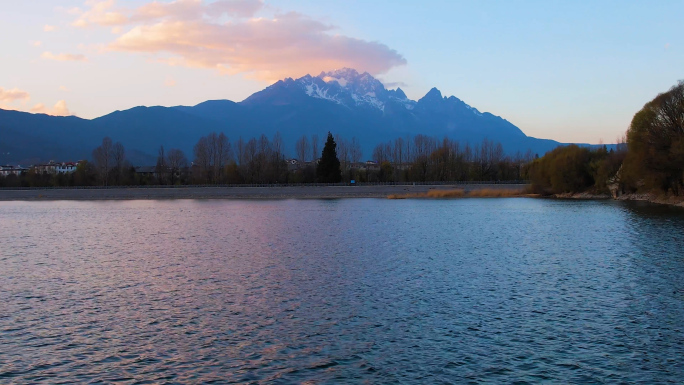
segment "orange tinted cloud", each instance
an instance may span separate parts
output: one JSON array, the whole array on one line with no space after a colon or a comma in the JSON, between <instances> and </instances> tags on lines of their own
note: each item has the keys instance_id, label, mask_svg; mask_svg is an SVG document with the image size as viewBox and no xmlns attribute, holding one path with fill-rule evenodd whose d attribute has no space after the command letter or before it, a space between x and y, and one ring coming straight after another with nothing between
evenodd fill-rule
<instances>
[{"instance_id":1,"label":"orange tinted cloud","mask_svg":"<svg viewBox=\"0 0 684 385\"><path fill-rule=\"evenodd\" d=\"M0 102L6 103L10 103L16 101L26 101L30 99L30 95L28 92L15 88L10 90L6 90L0 86Z\"/></svg>"},{"instance_id":2,"label":"orange tinted cloud","mask_svg":"<svg viewBox=\"0 0 684 385\"><path fill-rule=\"evenodd\" d=\"M83 62L87 61L87 57L83 55L79 54L72 54L62 53L56 55L50 52L44 52L41 56L42 58L47 60L62 61L79 61Z\"/></svg>"},{"instance_id":3,"label":"orange tinted cloud","mask_svg":"<svg viewBox=\"0 0 684 385\"><path fill-rule=\"evenodd\" d=\"M173 54L173 58L168 62L191 67L215 69L228 74L246 73L255 78L271 81L290 76L296 76L338 68L349 67L376 74L385 72L395 66L406 64L406 60L399 54L382 43L370 42L341 35L329 34L333 27L296 13L289 13L273 19L254 19L243 21L235 21L225 24L214 24L204 20L186 21L164 21L151 25L138 26L121 36L109 46L112 50L145 53Z\"/></svg>"},{"instance_id":4,"label":"orange tinted cloud","mask_svg":"<svg viewBox=\"0 0 684 385\"><path fill-rule=\"evenodd\" d=\"M32 113L39 113L51 115L56 116L68 116L72 115L68 108L66 103L64 100L60 100L52 108L48 108L43 104L38 104L34 106L31 110Z\"/></svg>"},{"instance_id":5,"label":"orange tinted cloud","mask_svg":"<svg viewBox=\"0 0 684 385\"><path fill-rule=\"evenodd\" d=\"M10 90L6 90L0 86L0 109L21 111L25 111L25 106L31 98L28 92L15 88ZM42 103L36 105L30 109L30 112L37 113L42 113L55 116L68 116L73 115L67 106L66 101L60 99L52 108L48 108ZM10 106L5 103L10 103L21 101L22 107Z\"/></svg>"},{"instance_id":6,"label":"orange tinted cloud","mask_svg":"<svg viewBox=\"0 0 684 385\"><path fill-rule=\"evenodd\" d=\"M72 13L80 13L78 19L73 22L71 26L80 27L86 27L90 25L111 26L125 24L128 18L122 13L111 10L115 5L115 0L97 1L92 1L92 0L85 3L90 6L90 9L86 11L82 11L79 9L74 9Z\"/></svg>"},{"instance_id":7,"label":"orange tinted cloud","mask_svg":"<svg viewBox=\"0 0 684 385\"><path fill-rule=\"evenodd\" d=\"M384 44L355 38L333 33L335 27L294 12L278 15L273 18L250 18L263 8L262 0L224 0L212 2L197 0L178 0L170 2L155 1L134 9L118 8L114 0L89 2L90 9L82 12L74 25L83 26L94 24L109 27L114 25L127 26L127 30L108 45L109 50L153 55L153 60L171 65L212 69L224 74L244 74L250 77L268 81L345 67L350 67L376 75L397 66L406 64L404 57ZM226 15L231 20L225 21Z\"/></svg>"},{"instance_id":8,"label":"orange tinted cloud","mask_svg":"<svg viewBox=\"0 0 684 385\"><path fill-rule=\"evenodd\" d=\"M90 8L85 11L78 8L73 9L72 13L79 16L71 25L77 27L87 27L93 25L110 27L145 22L150 22L161 19L168 18L183 20L199 19L205 16L216 18L225 15L232 17L251 17L264 6L262 0L221 0L211 3L207 3L201 0L177 0L169 2L154 1L135 9L131 9L117 6L116 0L91 0L86 3Z\"/></svg>"}]
</instances>

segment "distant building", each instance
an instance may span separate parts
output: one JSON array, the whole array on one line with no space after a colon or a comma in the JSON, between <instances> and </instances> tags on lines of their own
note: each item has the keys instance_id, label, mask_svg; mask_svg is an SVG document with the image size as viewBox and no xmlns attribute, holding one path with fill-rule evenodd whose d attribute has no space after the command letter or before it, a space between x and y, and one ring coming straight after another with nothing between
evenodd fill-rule
<instances>
[{"instance_id":1,"label":"distant building","mask_svg":"<svg viewBox=\"0 0 684 385\"><path fill-rule=\"evenodd\" d=\"M56 172L66 174L75 172L77 168L78 164L78 163L71 162L67 162L65 163L59 164L56 169Z\"/></svg>"},{"instance_id":2,"label":"distant building","mask_svg":"<svg viewBox=\"0 0 684 385\"><path fill-rule=\"evenodd\" d=\"M139 175L149 177L153 177L155 176L157 171L157 167L155 166L139 166L135 167L135 173Z\"/></svg>"},{"instance_id":3,"label":"distant building","mask_svg":"<svg viewBox=\"0 0 684 385\"><path fill-rule=\"evenodd\" d=\"M42 174L67 174L75 172L80 161L78 162L56 162L51 160L49 163L35 165L31 168L37 173Z\"/></svg>"},{"instance_id":4,"label":"distant building","mask_svg":"<svg viewBox=\"0 0 684 385\"><path fill-rule=\"evenodd\" d=\"M369 160L365 162L365 169L368 170L378 170L380 169L380 165L376 162L371 160Z\"/></svg>"},{"instance_id":5,"label":"distant building","mask_svg":"<svg viewBox=\"0 0 684 385\"><path fill-rule=\"evenodd\" d=\"M300 167L300 163L299 160L293 158L291 159L286 159L285 162L287 163L288 171L292 171L297 169Z\"/></svg>"},{"instance_id":6,"label":"distant building","mask_svg":"<svg viewBox=\"0 0 684 385\"><path fill-rule=\"evenodd\" d=\"M30 169L19 166L14 166L6 165L4 166L0 166L0 176L6 177L7 176L12 175L16 175L18 176L25 172L26 172Z\"/></svg>"}]
</instances>

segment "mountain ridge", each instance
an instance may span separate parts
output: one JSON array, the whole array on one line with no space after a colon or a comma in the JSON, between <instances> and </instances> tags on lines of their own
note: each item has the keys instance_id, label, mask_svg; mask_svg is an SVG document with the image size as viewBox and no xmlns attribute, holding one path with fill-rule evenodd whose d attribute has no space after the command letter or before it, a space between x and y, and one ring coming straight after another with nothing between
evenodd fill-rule
<instances>
[{"instance_id":1,"label":"mountain ridge","mask_svg":"<svg viewBox=\"0 0 684 385\"><path fill-rule=\"evenodd\" d=\"M349 67L338 70L323 72L316 76L306 75L297 79L290 78L282 79L238 102L227 100L208 100L193 106L139 106L126 110L116 111L91 120L74 117L58 117L0 110L0 163L43 161L52 159L65 160L88 159L92 150L105 135L121 143L135 155L134 164L153 163L158 146L181 149L192 159L192 147L200 137L214 131L225 132L233 142L241 136L246 140L263 134L272 137L278 131L283 138L287 155L294 155L294 142L303 135L324 137L328 130L347 139L356 137L361 141L365 158L370 158L373 146L398 138L420 134L440 138L446 136L460 141L475 144L486 138L501 142L508 153L532 151L541 155L561 144L554 141L529 137L519 128L505 119L488 112L482 112L454 96L444 96L435 86L417 101L409 99L401 88L388 89L378 80L366 72L361 73Z\"/></svg>"}]
</instances>

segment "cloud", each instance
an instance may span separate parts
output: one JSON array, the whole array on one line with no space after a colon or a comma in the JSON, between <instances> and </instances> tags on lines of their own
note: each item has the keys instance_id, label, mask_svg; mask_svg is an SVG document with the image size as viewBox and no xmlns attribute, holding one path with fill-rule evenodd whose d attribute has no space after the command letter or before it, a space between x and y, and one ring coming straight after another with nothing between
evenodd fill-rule
<instances>
[{"instance_id":1,"label":"cloud","mask_svg":"<svg viewBox=\"0 0 684 385\"><path fill-rule=\"evenodd\" d=\"M81 54L74 54L62 53L56 55L50 52L44 52L41 56L42 58L47 60L62 61L77 61L84 62L88 61L87 57Z\"/></svg>"},{"instance_id":2,"label":"cloud","mask_svg":"<svg viewBox=\"0 0 684 385\"><path fill-rule=\"evenodd\" d=\"M375 75L386 72L393 67L406 64L404 57L396 51L379 42L363 40L334 33L335 27L294 12L277 15L272 18L253 18L255 14L265 6L261 0L224 0L212 2L197 0L178 0L170 2L151 2L135 9L117 8L114 0L102 1L90 1L88 10L82 12L73 25L81 27L95 25L106 27L127 26L127 30L108 45L108 50L141 54L154 61L171 65L215 70L222 74L243 74L248 77L269 81L344 67L349 67Z\"/></svg>"},{"instance_id":3,"label":"cloud","mask_svg":"<svg viewBox=\"0 0 684 385\"><path fill-rule=\"evenodd\" d=\"M225 24L215 24L201 20L193 21L164 21L151 25L137 26L110 44L110 49L118 51L175 55L167 63L190 67L215 69L228 74L246 73L255 78L272 81L289 76L297 76L336 68L349 67L374 74L383 73L395 66L406 64L405 60L400 54L383 44L328 33L333 27L296 13L289 13L273 19L253 19L245 21L235 21Z\"/></svg>"},{"instance_id":4,"label":"cloud","mask_svg":"<svg viewBox=\"0 0 684 385\"><path fill-rule=\"evenodd\" d=\"M64 100L60 100L52 108L48 108L43 104L38 104L33 107L29 112L35 113L39 113L51 115L56 116L68 116L73 115L68 108L66 103Z\"/></svg>"},{"instance_id":5,"label":"cloud","mask_svg":"<svg viewBox=\"0 0 684 385\"><path fill-rule=\"evenodd\" d=\"M59 87L59 90L65 92L70 92L70 91L67 87L62 85L62 86Z\"/></svg>"},{"instance_id":6,"label":"cloud","mask_svg":"<svg viewBox=\"0 0 684 385\"><path fill-rule=\"evenodd\" d=\"M167 87L174 87L176 86L176 82L175 80L171 78L167 78L164 84Z\"/></svg>"},{"instance_id":7,"label":"cloud","mask_svg":"<svg viewBox=\"0 0 684 385\"><path fill-rule=\"evenodd\" d=\"M0 86L0 102L6 103L10 103L16 101L26 101L30 99L30 95L28 92L15 88L10 90L6 90Z\"/></svg>"},{"instance_id":8,"label":"cloud","mask_svg":"<svg viewBox=\"0 0 684 385\"><path fill-rule=\"evenodd\" d=\"M10 90L6 90L0 86L0 108L6 110L25 111L24 107L19 108L7 105L6 103L12 103L20 100L24 106L31 98L28 92L15 88ZM67 106L66 101L60 99L52 108L48 108L42 103L37 104L29 111L35 113L42 113L57 116L68 116L73 115Z\"/></svg>"},{"instance_id":9,"label":"cloud","mask_svg":"<svg viewBox=\"0 0 684 385\"><path fill-rule=\"evenodd\" d=\"M170 2L164 2L154 1L134 9L130 9L123 7L117 7L115 0L92 1L85 2L89 9L84 11L79 8L72 9L70 13L78 15L77 19L72 22L72 26L84 28L95 25L108 27L119 26L144 22L153 22L161 19L188 20L200 19L205 16L211 18L218 18L226 15L230 17L250 17L263 7L263 0L221 0L210 3L199 0L178 0Z\"/></svg>"},{"instance_id":10,"label":"cloud","mask_svg":"<svg viewBox=\"0 0 684 385\"><path fill-rule=\"evenodd\" d=\"M78 19L73 22L71 26L80 27L86 27L93 24L103 26L113 26L125 24L129 19L122 13L110 10L115 6L115 0L108 0L104 1L89 1L85 3L91 8L85 12L77 8L73 10L73 13L80 13Z\"/></svg>"},{"instance_id":11,"label":"cloud","mask_svg":"<svg viewBox=\"0 0 684 385\"><path fill-rule=\"evenodd\" d=\"M399 81L395 82L383 82L384 86L389 89L404 87L409 87L409 85L407 83Z\"/></svg>"},{"instance_id":12,"label":"cloud","mask_svg":"<svg viewBox=\"0 0 684 385\"><path fill-rule=\"evenodd\" d=\"M42 42L40 41L31 41L30 44L35 47L38 47L42 46Z\"/></svg>"},{"instance_id":13,"label":"cloud","mask_svg":"<svg viewBox=\"0 0 684 385\"><path fill-rule=\"evenodd\" d=\"M52 32L56 30L56 27L51 25L45 25L43 28L44 32Z\"/></svg>"},{"instance_id":14,"label":"cloud","mask_svg":"<svg viewBox=\"0 0 684 385\"><path fill-rule=\"evenodd\" d=\"M670 44L670 43L666 43L665 46L666 51L668 48L669 50Z\"/></svg>"}]
</instances>

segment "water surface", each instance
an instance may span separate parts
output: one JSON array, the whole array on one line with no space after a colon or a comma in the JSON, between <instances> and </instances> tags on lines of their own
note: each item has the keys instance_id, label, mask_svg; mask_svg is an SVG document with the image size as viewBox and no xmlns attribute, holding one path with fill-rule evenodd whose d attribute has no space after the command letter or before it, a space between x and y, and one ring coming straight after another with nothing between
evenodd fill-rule
<instances>
[{"instance_id":1,"label":"water surface","mask_svg":"<svg viewBox=\"0 0 684 385\"><path fill-rule=\"evenodd\" d=\"M0 202L0 383L320 383L621 383L679 383L684 376L684 211L667 207L611 202L589 202L518 199L410 200L356 200L55 202Z\"/></svg>"}]
</instances>

